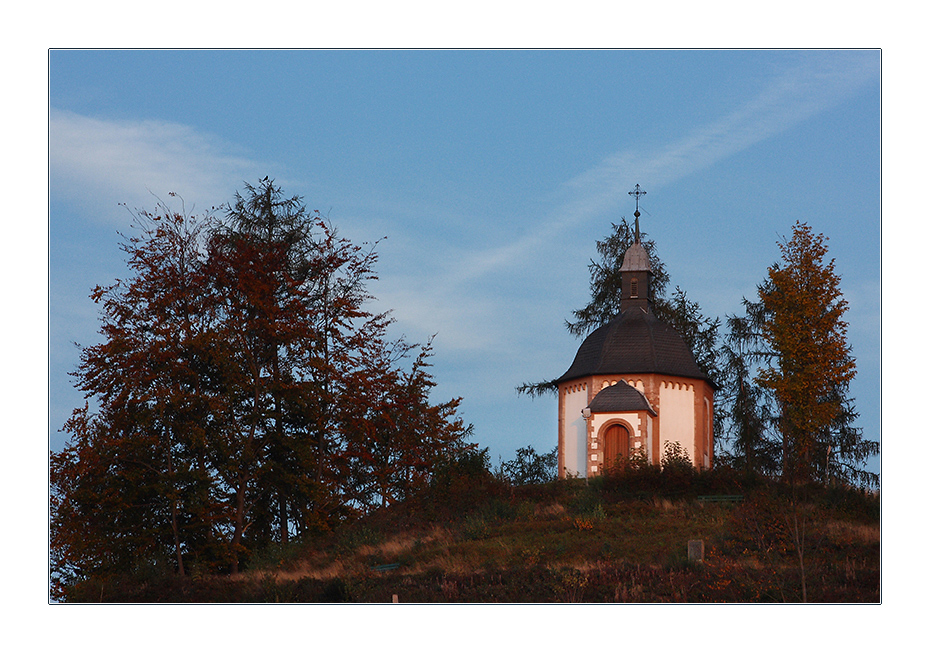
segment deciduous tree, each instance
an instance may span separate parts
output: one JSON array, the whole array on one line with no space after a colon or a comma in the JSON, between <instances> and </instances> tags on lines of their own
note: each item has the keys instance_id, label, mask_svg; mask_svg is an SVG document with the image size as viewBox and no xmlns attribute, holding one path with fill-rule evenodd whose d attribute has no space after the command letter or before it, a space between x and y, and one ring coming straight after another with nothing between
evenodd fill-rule
<instances>
[{"instance_id":1,"label":"deciduous tree","mask_svg":"<svg viewBox=\"0 0 930 653\"><path fill-rule=\"evenodd\" d=\"M196 558L202 549L213 547L212 527L216 506L205 464L208 422L201 417L210 411L201 384L204 339L209 327L201 244L211 217L197 219L171 212L162 204L156 213L139 212L135 217L136 233L123 243L132 277L94 290L91 297L102 306L102 343L83 349L80 366L74 373L77 387L100 407L95 415L88 406L76 410L64 428L73 437L62 453L52 457L52 549L73 578L113 565L124 570L168 551L183 574L185 554Z\"/></svg>"},{"instance_id":2,"label":"deciduous tree","mask_svg":"<svg viewBox=\"0 0 930 653\"><path fill-rule=\"evenodd\" d=\"M764 449L764 440L760 437L766 406L770 406L774 425L779 437L781 471L784 478L793 481L827 480L831 478L865 484L877 483L877 475L864 471L863 466L869 457L878 453L878 444L864 439L861 430L851 426L856 413L847 394L850 382L855 377L855 363L847 338L847 324L844 318L848 305L842 294L834 260L827 260L826 236L815 234L807 223L796 222L791 239L778 243L783 260L770 266L766 281L758 287L758 302L745 301L746 317L731 318L729 342L741 349L741 354L731 356L731 363L744 390L739 395L737 421L742 449L747 456ZM749 385L747 370L757 364L756 387Z\"/></svg>"},{"instance_id":3,"label":"deciduous tree","mask_svg":"<svg viewBox=\"0 0 930 653\"><path fill-rule=\"evenodd\" d=\"M390 315L367 312L367 282L374 280L375 246L359 247L340 237L318 213L309 214L298 197L288 198L267 177L228 204L224 221L210 214L199 219L160 205L155 214L137 213L138 233L125 241L130 277L93 291L93 300L102 304L101 343L84 349L74 379L89 401L64 425L71 438L63 451L51 456L51 541L53 574L61 597L78 584L132 573L148 565L172 566L178 572L227 570L235 574L253 552L405 497L425 486L439 461L460 448L469 432L456 414L460 399L433 405L428 397L434 383L426 370L432 345L423 347L409 372L400 363L414 347L387 337Z\"/></svg>"}]
</instances>

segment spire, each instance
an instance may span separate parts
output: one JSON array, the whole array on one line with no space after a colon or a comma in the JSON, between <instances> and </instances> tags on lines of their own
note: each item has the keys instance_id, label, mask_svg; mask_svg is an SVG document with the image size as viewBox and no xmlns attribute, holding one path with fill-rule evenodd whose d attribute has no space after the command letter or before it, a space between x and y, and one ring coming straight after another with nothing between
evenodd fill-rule
<instances>
[{"instance_id":1,"label":"spire","mask_svg":"<svg viewBox=\"0 0 930 653\"><path fill-rule=\"evenodd\" d=\"M634 242L624 254L623 262L620 269L621 275L621 306L624 310L631 307L638 307L649 313L651 309L651 298L650 289L652 273L647 251L641 242L641 237L639 225L639 198L647 193L641 189L640 185L636 184L634 190L628 193L636 199L634 231Z\"/></svg>"},{"instance_id":2,"label":"spire","mask_svg":"<svg viewBox=\"0 0 930 653\"><path fill-rule=\"evenodd\" d=\"M640 243L639 217L640 217L639 204L640 197L645 195L646 191L642 190L638 182L632 192L631 190L628 194L635 197L636 203L636 208L634 213L635 221L634 243Z\"/></svg>"}]
</instances>

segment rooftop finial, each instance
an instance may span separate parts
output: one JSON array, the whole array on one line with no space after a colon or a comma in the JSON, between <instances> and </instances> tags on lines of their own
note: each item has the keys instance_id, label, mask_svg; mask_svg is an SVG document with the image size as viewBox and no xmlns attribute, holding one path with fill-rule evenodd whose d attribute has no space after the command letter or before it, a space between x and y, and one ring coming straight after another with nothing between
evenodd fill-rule
<instances>
[{"instance_id":1,"label":"rooftop finial","mask_svg":"<svg viewBox=\"0 0 930 653\"><path fill-rule=\"evenodd\" d=\"M640 215L639 206L639 201L640 197L645 195L646 191L642 190L638 182L632 192L631 190L628 194L635 197L636 203L636 209L634 213L635 221L635 242L640 243L640 238L639 223L638 219Z\"/></svg>"}]
</instances>

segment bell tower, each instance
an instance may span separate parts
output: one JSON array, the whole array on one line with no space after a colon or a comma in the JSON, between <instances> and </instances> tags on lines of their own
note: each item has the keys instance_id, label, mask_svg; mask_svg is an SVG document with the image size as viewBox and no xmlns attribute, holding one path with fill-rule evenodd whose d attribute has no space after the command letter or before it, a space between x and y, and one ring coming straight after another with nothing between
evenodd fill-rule
<instances>
[{"instance_id":1,"label":"bell tower","mask_svg":"<svg viewBox=\"0 0 930 653\"><path fill-rule=\"evenodd\" d=\"M651 313L652 296L651 291L652 272L648 254L640 239L639 221L640 213L638 206L639 198L646 194L637 183L635 187L629 194L635 197L636 201L634 237L634 242L625 252L623 262L620 269L621 277L621 311L637 307L641 308L644 312Z\"/></svg>"}]
</instances>

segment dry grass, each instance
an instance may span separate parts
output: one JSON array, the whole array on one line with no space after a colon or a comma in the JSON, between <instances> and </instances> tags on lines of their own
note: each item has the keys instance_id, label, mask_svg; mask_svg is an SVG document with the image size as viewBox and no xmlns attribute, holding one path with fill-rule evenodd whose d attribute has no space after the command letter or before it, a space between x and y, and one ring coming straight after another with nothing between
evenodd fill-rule
<instances>
[{"instance_id":1,"label":"dry grass","mask_svg":"<svg viewBox=\"0 0 930 653\"><path fill-rule=\"evenodd\" d=\"M678 511L682 509L685 503L681 502L674 502L664 498L655 498L653 501L653 506L666 512L673 511Z\"/></svg>"},{"instance_id":2,"label":"dry grass","mask_svg":"<svg viewBox=\"0 0 930 653\"><path fill-rule=\"evenodd\" d=\"M281 570L261 573L253 571L253 576L271 577L278 582L293 581L305 578L310 578L318 580L330 580L356 574L361 570L360 566L350 561L336 560L326 565L319 567L314 566L313 561L307 561L292 570Z\"/></svg>"},{"instance_id":3,"label":"dry grass","mask_svg":"<svg viewBox=\"0 0 930 653\"><path fill-rule=\"evenodd\" d=\"M541 505L543 504L537 505L533 512L535 518L549 518L562 516L568 511L562 504L554 503L555 504Z\"/></svg>"},{"instance_id":4,"label":"dry grass","mask_svg":"<svg viewBox=\"0 0 930 653\"><path fill-rule=\"evenodd\" d=\"M875 544L880 543L880 524L874 524L866 525L840 521L832 521L827 523L826 527L831 536L842 537L844 536L852 541L864 544Z\"/></svg>"},{"instance_id":5,"label":"dry grass","mask_svg":"<svg viewBox=\"0 0 930 653\"><path fill-rule=\"evenodd\" d=\"M409 554L416 548L426 545L444 550L456 540L448 530L440 526L434 526L428 533L408 533L397 535L381 543L361 545L350 555L334 557L318 554L306 559L293 568L255 571L245 573L240 577L244 580L250 580L271 578L278 582L294 581L306 578L321 580L331 580L353 576L362 576L370 571L369 561L373 558L391 560ZM436 569L448 573L470 573L476 570L475 565L463 556L442 553L426 562L416 563L403 571L408 575Z\"/></svg>"},{"instance_id":6,"label":"dry grass","mask_svg":"<svg viewBox=\"0 0 930 653\"><path fill-rule=\"evenodd\" d=\"M480 567L476 563L474 556L460 554L445 553L426 561L415 563L402 572L411 575L416 575L429 572L439 572L445 575L463 575L472 574L480 571Z\"/></svg>"},{"instance_id":7,"label":"dry grass","mask_svg":"<svg viewBox=\"0 0 930 653\"><path fill-rule=\"evenodd\" d=\"M764 489L751 494L739 505L703 503L679 495L631 497L611 494L595 486L543 487L537 496L525 489L510 495L481 496L448 510L379 515L290 546L260 551L251 562L256 568L232 579L167 580L156 586L149 581L120 595L116 586L108 592L127 601L201 601L389 602L399 592L404 602L669 602L722 602L799 601L802 597L797 558L790 534L785 532L784 497ZM880 601L880 527L876 506L840 496L807 506L810 546L806 593L808 600L838 603ZM687 542L693 539L705 540L705 562L696 564L687 558ZM99 587L87 599L99 600Z\"/></svg>"},{"instance_id":8,"label":"dry grass","mask_svg":"<svg viewBox=\"0 0 930 653\"><path fill-rule=\"evenodd\" d=\"M677 498L653 497L646 501L613 501L579 494L564 500L545 499L532 504L524 500L509 512L500 507L474 509L456 520L423 523L419 528L349 531L292 568L254 572L253 579L279 587L294 581L345 582L352 590L352 601L382 601L401 584L411 601L629 601L633 602L799 600L794 557L770 559L747 550L738 536L746 511L723 505L701 505ZM875 601L875 544L880 542L880 525L858 523L834 516L819 521L818 530L838 548L836 558L819 561L819 577L807 587L820 601ZM704 539L709 545L704 564L695 566L686 559L686 542L691 539ZM375 564L398 563L398 568L378 571Z\"/></svg>"}]
</instances>

